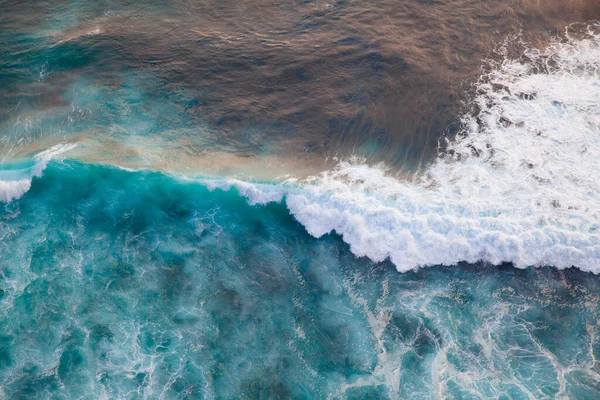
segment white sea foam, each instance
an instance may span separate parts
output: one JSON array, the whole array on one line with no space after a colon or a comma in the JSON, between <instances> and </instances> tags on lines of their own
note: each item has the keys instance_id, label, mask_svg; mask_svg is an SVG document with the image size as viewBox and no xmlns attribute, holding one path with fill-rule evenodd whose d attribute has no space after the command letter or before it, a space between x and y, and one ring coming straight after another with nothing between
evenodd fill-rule
<instances>
[{"instance_id":1,"label":"white sea foam","mask_svg":"<svg viewBox=\"0 0 600 400\"><path fill-rule=\"evenodd\" d=\"M30 179L22 179L24 180L10 181L6 181L0 180L0 202L9 202L19 198L30 189L31 183Z\"/></svg>"},{"instance_id":2,"label":"white sea foam","mask_svg":"<svg viewBox=\"0 0 600 400\"><path fill-rule=\"evenodd\" d=\"M210 190L218 189L227 190L234 186L240 194L248 199L249 204L254 205L260 204L263 205L272 202L277 202L281 201L286 193L285 188L274 185L266 184L251 183L236 179L226 179L222 180L205 180L199 181L203 184Z\"/></svg>"},{"instance_id":3,"label":"white sea foam","mask_svg":"<svg viewBox=\"0 0 600 400\"><path fill-rule=\"evenodd\" d=\"M37 154L33 158L33 164L29 167L20 169L4 170L0 171L0 202L9 202L18 199L30 189L33 177L41 177L43 172L49 161L70 150L77 146L73 143L66 144L59 144Z\"/></svg>"},{"instance_id":4,"label":"white sea foam","mask_svg":"<svg viewBox=\"0 0 600 400\"><path fill-rule=\"evenodd\" d=\"M519 60L505 59L485 75L477 86L474 101L477 111L463 118L464 130L457 138L447 142L447 149L422 175L409 182L386 175L385 168L344 162L335 169L308 180L302 184L268 188L238 181L222 181L211 186L225 189L234 186L255 205L284 198L289 210L311 235L318 237L335 230L349 244L353 253L379 262L389 258L401 272L420 266L483 261L495 264L511 262L518 267L550 265L560 268L575 266L585 271L600 272L600 40L599 26L589 26L575 39L567 33L567 38L553 43L544 51L531 49Z\"/></svg>"}]
</instances>

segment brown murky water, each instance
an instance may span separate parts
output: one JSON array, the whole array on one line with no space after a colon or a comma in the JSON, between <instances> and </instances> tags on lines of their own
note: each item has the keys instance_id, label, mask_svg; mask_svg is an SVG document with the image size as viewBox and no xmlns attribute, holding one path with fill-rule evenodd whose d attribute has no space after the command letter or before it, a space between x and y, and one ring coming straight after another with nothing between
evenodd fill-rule
<instances>
[{"instance_id":1,"label":"brown murky water","mask_svg":"<svg viewBox=\"0 0 600 400\"><path fill-rule=\"evenodd\" d=\"M146 5L131 1L72 4L68 2L2 2L0 16L4 32L0 38L1 53L11 55L2 61L1 140L4 157L20 154L39 144L62 140L80 140L82 158L137 166L145 158L167 169L194 169L224 173L251 168L268 170L266 176L283 172L306 172L323 169L333 156L358 155L409 171L435 156L440 136L452 132L469 96L469 84L478 78L484 59L498 57L492 50L520 32L522 40L541 46L547 37L560 35L569 23L594 19L600 14L600 0L528 0L494 1L472 0L432 1L212 1L179 1L166 5ZM21 63L15 63L15 54L22 54ZM81 101L94 91L95 99Z\"/></svg>"}]
</instances>

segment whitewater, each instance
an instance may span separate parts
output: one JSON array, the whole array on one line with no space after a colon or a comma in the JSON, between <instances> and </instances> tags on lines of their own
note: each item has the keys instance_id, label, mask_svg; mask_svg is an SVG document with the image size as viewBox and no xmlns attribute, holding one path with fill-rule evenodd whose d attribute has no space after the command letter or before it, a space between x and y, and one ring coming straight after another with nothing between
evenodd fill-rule
<instances>
[{"instance_id":1,"label":"whitewater","mask_svg":"<svg viewBox=\"0 0 600 400\"><path fill-rule=\"evenodd\" d=\"M573 27L569 27L564 38L555 40L543 50L528 47L520 58L508 57L492 63L475 86L468 113L461 118L462 132L441 142L439 158L412 179L398 178L382 164L370 165L357 159L340 162L336 168L306 179L288 179L279 183L257 183L234 179L176 178L200 183L211 189L227 190L234 188L253 205L284 201L291 214L316 238L333 232L340 235L355 255L379 262L388 259L401 271L432 265L454 265L461 262L511 263L518 268L533 266L553 266L560 269L572 267L595 273L600 273L600 175L598 164L600 157L600 25L589 25L575 35ZM35 166L28 169L15 180L4 170L0 184L0 200L7 202L17 199L29 190L32 179L39 176L50 159L71 149L75 144L57 146L35 157Z\"/></svg>"},{"instance_id":2,"label":"whitewater","mask_svg":"<svg viewBox=\"0 0 600 400\"><path fill-rule=\"evenodd\" d=\"M0 201L7 202L20 198L24 194L30 189L33 178L40 178L49 161L58 159L63 154L77 147L76 143L68 143L66 144L57 144L49 149L36 154L28 165L18 165L16 169L13 164L8 164L4 169L0 169Z\"/></svg>"}]
</instances>

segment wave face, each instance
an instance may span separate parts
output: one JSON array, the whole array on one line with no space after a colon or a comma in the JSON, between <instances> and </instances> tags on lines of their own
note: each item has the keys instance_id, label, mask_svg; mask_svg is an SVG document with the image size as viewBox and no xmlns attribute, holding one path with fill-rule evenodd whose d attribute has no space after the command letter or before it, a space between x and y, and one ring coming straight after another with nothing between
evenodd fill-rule
<instances>
[{"instance_id":1,"label":"wave face","mask_svg":"<svg viewBox=\"0 0 600 400\"><path fill-rule=\"evenodd\" d=\"M577 270L495 268L483 264L428 268L398 274L389 263L379 264L355 257L338 235L312 238L280 202L253 207L239 194L257 193L252 186L229 192L209 191L206 187L153 172L135 172L65 160L49 162L42 177L33 179L30 190L19 199L0 206L0 398L240 398L415 398L597 398L600 300L600 277Z\"/></svg>"},{"instance_id":2,"label":"wave face","mask_svg":"<svg viewBox=\"0 0 600 400\"><path fill-rule=\"evenodd\" d=\"M476 112L463 118L464 129L455 139L449 140L443 153L423 174L409 182L386 176L385 167L343 162L334 170L308 180L299 187L281 189L279 199L284 196L289 210L311 235L318 237L333 231L341 235L354 254L379 262L389 258L400 272L426 265L453 265L462 261L471 262L484 261L495 265L508 261L518 267L550 265L559 268L577 267L585 271L600 272L600 85L599 79L600 37L594 31L599 26L587 26L583 36L553 43L546 51L529 50L519 59L508 59L496 64L477 86L474 101ZM253 204L276 200L271 189L255 186L251 191L246 183L232 182Z\"/></svg>"}]
</instances>

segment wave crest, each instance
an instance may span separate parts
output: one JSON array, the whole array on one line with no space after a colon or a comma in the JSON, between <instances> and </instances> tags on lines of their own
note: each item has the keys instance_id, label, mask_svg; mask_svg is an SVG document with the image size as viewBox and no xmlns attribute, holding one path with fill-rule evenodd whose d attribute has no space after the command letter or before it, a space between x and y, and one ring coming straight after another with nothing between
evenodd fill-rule
<instances>
[{"instance_id":1,"label":"wave crest","mask_svg":"<svg viewBox=\"0 0 600 400\"><path fill-rule=\"evenodd\" d=\"M58 144L33 156L32 161L33 164L25 168L15 169L8 169L0 170L0 202L7 203L20 198L30 189L33 177L41 177L43 172L49 161L70 150L77 146L73 143L66 144Z\"/></svg>"}]
</instances>

